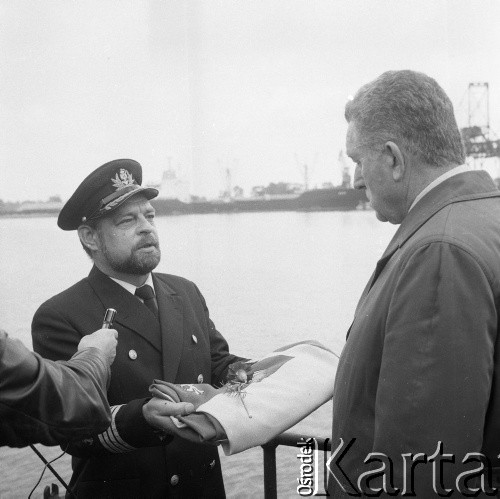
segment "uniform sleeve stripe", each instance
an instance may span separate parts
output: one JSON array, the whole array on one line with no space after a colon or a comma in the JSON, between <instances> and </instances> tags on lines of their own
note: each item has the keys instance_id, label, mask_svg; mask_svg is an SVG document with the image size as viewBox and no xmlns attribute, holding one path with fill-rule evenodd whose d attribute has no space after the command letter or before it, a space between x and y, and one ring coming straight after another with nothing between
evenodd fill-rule
<instances>
[{"instance_id":1,"label":"uniform sleeve stripe","mask_svg":"<svg viewBox=\"0 0 500 499\"><path fill-rule=\"evenodd\" d=\"M117 410L119 407L114 405L111 409L112 418L110 427L104 432L99 435L99 440L102 446L108 451L114 453L122 452L120 448L115 446L110 440L108 434L111 427L114 423Z\"/></svg>"},{"instance_id":2,"label":"uniform sleeve stripe","mask_svg":"<svg viewBox=\"0 0 500 499\"><path fill-rule=\"evenodd\" d=\"M101 444L106 450L112 453L123 453L135 450L135 448L124 441L120 436L117 429L116 424L116 415L123 404L122 405L112 406L111 411L112 418L111 423L107 430L99 435L98 437Z\"/></svg>"},{"instance_id":3,"label":"uniform sleeve stripe","mask_svg":"<svg viewBox=\"0 0 500 499\"><path fill-rule=\"evenodd\" d=\"M124 448L128 450L128 451L135 450L136 448L130 445L121 438L117 429L115 419L117 413L122 406L118 406L114 406L115 410L113 414L112 421L112 425L107 429L111 431L115 437L115 442L121 444Z\"/></svg>"},{"instance_id":4,"label":"uniform sleeve stripe","mask_svg":"<svg viewBox=\"0 0 500 499\"><path fill-rule=\"evenodd\" d=\"M121 453L126 451L117 446L112 442L111 442L107 431L99 435L99 439L103 447L108 451L114 453Z\"/></svg>"}]
</instances>

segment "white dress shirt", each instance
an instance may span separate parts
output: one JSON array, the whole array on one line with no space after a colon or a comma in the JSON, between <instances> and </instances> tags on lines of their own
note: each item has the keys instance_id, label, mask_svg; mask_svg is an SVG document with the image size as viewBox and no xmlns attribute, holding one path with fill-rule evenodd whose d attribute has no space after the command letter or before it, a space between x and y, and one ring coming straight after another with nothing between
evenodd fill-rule
<instances>
[{"instance_id":1,"label":"white dress shirt","mask_svg":"<svg viewBox=\"0 0 500 499\"><path fill-rule=\"evenodd\" d=\"M111 279L120 285L129 292L133 295L135 295L136 290L138 287L125 281L110 277ZM155 293L152 277L152 273L149 273L147 278L144 284L148 284L152 288L154 293ZM142 301L140 302L143 302L142 298L137 297Z\"/></svg>"}]
</instances>

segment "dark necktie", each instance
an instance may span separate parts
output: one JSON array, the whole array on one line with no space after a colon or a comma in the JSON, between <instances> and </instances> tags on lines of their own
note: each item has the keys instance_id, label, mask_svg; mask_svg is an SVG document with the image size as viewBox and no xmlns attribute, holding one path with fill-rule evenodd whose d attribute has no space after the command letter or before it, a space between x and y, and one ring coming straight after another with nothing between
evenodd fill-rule
<instances>
[{"instance_id":1,"label":"dark necktie","mask_svg":"<svg viewBox=\"0 0 500 499\"><path fill-rule=\"evenodd\" d=\"M155 299L155 295L153 289L148 285L146 284L136 289L135 295L142 299L144 303L150 310L154 314L157 319L159 317L157 304Z\"/></svg>"}]
</instances>

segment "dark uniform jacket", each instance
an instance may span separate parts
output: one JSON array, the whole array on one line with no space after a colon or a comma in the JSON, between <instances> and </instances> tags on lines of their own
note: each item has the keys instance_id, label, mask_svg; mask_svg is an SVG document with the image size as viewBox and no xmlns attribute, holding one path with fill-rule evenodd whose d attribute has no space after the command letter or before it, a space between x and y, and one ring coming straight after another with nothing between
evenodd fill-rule
<instances>
[{"instance_id":1,"label":"dark uniform jacket","mask_svg":"<svg viewBox=\"0 0 500 499\"><path fill-rule=\"evenodd\" d=\"M76 353L71 360L64 362L55 362L43 359L38 355L31 352L18 340L9 338L5 332L0 331L0 446L22 447L34 443L65 446L67 442L73 439L83 439L106 429L110 422L110 411L106 399L106 385L109 379L109 369L108 364L100 351L94 348L89 348Z\"/></svg>"},{"instance_id":2,"label":"dark uniform jacket","mask_svg":"<svg viewBox=\"0 0 500 499\"><path fill-rule=\"evenodd\" d=\"M118 311L113 326L118 332L117 354L111 369L111 382L108 391L108 399L111 406L123 405L118 412L107 435L74 449L73 474L70 485L76 487L79 497L224 497L224 490L217 448L195 444L176 438L162 439L143 419L142 406L149 394L148 388L155 378L177 383L208 383L219 386L223 381L229 364L239 359L228 353L228 345L210 319L205 300L194 283L180 277L154 273L153 280L160 316L159 323L151 311L136 297L94 267L88 277L45 302L38 310L33 318L32 331L34 349L43 355L53 359L66 359L73 353L80 338L100 327L106 308L113 308Z\"/></svg>"},{"instance_id":3,"label":"dark uniform jacket","mask_svg":"<svg viewBox=\"0 0 500 499\"><path fill-rule=\"evenodd\" d=\"M360 299L339 364L333 401L333 429L332 448L337 450L338 465L342 472L334 464L336 475L350 492L359 485L358 478L371 467L362 461L372 452L384 453L393 463L391 484L403 491L403 454L424 453L428 458L439 457L438 442L442 443L442 454L454 454L455 465L447 457L440 470L442 482L437 482L437 492L451 488L457 495L456 478L467 468L478 468L477 462L465 466L461 463L467 453L482 453L494 467L499 465L500 443L500 351L498 329L500 305L500 194L487 172L473 171L454 175L430 191L413 207L400 226L378 264ZM439 497L433 489L432 474L433 464L416 464L413 475L417 498ZM333 497L347 497L332 477L329 489ZM381 460L374 462L374 468L381 468ZM382 485L375 480L371 488ZM406 486L412 485L408 474ZM350 484L341 476L343 471Z\"/></svg>"}]
</instances>

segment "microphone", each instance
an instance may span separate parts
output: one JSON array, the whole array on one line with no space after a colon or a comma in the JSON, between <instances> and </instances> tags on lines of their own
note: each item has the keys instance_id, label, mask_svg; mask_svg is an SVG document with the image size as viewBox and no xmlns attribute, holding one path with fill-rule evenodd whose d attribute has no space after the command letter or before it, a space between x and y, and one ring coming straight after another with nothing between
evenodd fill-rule
<instances>
[{"instance_id":1,"label":"microphone","mask_svg":"<svg viewBox=\"0 0 500 499\"><path fill-rule=\"evenodd\" d=\"M115 318L117 312L115 309L109 308L108 308L105 313L102 326L103 329L107 329L111 327Z\"/></svg>"}]
</instances>

